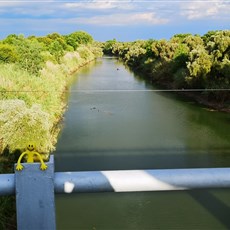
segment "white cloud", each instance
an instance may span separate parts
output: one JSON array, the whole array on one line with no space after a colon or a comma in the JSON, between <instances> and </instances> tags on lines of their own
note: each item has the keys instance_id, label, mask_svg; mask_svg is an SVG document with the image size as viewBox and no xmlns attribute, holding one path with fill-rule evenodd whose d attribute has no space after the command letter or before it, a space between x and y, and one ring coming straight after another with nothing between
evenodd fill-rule
<instances>
[{"instance_id":1,"label":"white cloud","mask_svg":"<svg viewBox=\"0 0 230 230\"><path fill-rule=\"evenodd\" d=\"M27 5L31 3L44 3L47 1L45 0L0 0L0 7L8 7L22 5L26 6ZM55 2L55 0L49 0L50 4L52 2Z\"/></svg>"},{"instance_id":2,"label":"white cloud","mask_svg":"<svg viewBox=\"0 0 230 230\"><path fill-rule=\"evenodd\" d=\"M22 5L22 3L21 2L17 2L16 0L16 2L8 1L0 1L0 10L4 10L2 9L15 6Z\"/></svg>"},{"instance_id":3,"label":"white cloud","mask_svg":"<svg viewBox=\"0 0 230 230\"><path fill-rule=\"evenodd\" d=\"M68 3L64 4L64 7L67 9L73 10L78 9L82 9L80 10L85 9L109 9L116 8L116 5L114 3L110 2L96 2L92 3L92 2L90 3Z\"/></svg>"},{"instance_id":4,"label":"white cloud","mask_svg":"<svg viewBox=\"0 0 230 230\"><path fill-rule=\"evenodd\" d=\"M90 24L106 26L117 26L136 25L141 25L141 24L145 25L149 24L153 25L160 24L165 24L169 21L167 20L169 19L159 18L153 13L132 13L134 14L128 13L130 14L120 14L104 15L96 16L89 18L83 18L85 17L73 19L77 23L86 24Z\"/></svg>"},{"instance_id":5,"label":"white cloud","mask_svg":"<svg viewBox=\"0 0 230 230\"><path fill-rule=\"evenodd\" d=\"M230 7L229 3L228 3L225 1L220 0L218 1L194 1L186 2L182 3L180 7L181 9L181 15L186 17L187 19L192 20L207 18L223 18L227 16L229 17Z\"/></svg>"},{"instance_id":6,"label":"white cloud","mask_svg":"<svg viewBox=\"0 0 230 230\"><path fill-rule=\"evenodd\" d=\"M6 1L2 1L0 0L0 13L4 13L8 15L7 18L9 18L15 16L15 15L20 17L21 16L25 16L31 17L45 15L49 15L52 13L56 13L58 4L57 3L53 4L55 2L53 1L45 2L45 0L41 1L32 0L28 1L12 1L10 0Z\"/></svg>"},{"instance_id":7,"label":"white cloud","mask_svg":"<svg viewBox=\"0 0 230 230\"><path fill-rule=\"evenodd\" d=\"M93 1L89 2L77 2L73 3L73 2L64 4L64 8L71 10L101 10L118 9L130 10L134 9L134 5L126 2L110 1Z\"/></svg>"}]
</instances>

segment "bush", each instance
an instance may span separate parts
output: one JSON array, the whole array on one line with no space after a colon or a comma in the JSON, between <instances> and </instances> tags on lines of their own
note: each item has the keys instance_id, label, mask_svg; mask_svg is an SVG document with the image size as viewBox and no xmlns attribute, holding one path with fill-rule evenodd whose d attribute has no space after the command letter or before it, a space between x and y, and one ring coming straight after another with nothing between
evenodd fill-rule
<instances>
[{"instance_id":1,"label":"bush","mask_svg":"<svg viewBox=\"0 0 230 230\"><path fill-rule=\"evenodd\" d=\"M32 74L37 75L42 68L44 64L44 60L41 54L41 53L43 49L41 45L38 41L34 40L30 41L32 40L24 39L22 38L17 44L17 52L19 57L18 59L18 63L21 68L27 71Z\"/></svg>"},{"instance_id":2,"label":"bush","mask_svg":"<svg viewBox=\"0 0 230 230\"><path fill-rule=\"evenodd\" d=\"M39 105L35 104L28 108L23 100L4 100L0 101L0 138L2 141L1 145L2 150L6 148L11 152L17 149L23 150L29 141L35 142L40 152L47 153L54 149L54 147L51 142L51 130L53 125L50 121L50 117L48 113L44 112Z\"/></svg>"},{"instance_id":3,"label":"bush","mask_svg":"<svg viewBox=\"0 0 230 230\"><path fill-rule=\"evenodd\" d=\"M8 44L0 44L0 62L5 63L16 62L18 58L17 53L16 55L15 49L14 47Z\"/></svg>"}]
</instances>

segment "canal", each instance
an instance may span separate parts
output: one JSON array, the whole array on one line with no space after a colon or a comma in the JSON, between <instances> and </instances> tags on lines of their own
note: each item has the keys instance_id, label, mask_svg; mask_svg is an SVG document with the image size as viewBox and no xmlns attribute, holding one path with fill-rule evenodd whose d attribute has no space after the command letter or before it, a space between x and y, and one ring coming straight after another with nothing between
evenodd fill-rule
<instances>
[{"instance_id":1,"label":"canal","mask_svg":"<svg viewBox=\"0 0 230 230\"><path fill-rule=\"evenodd\" d=\"M115 58L104 57L84 67L78 72L70 90L68 98L68 107L64 117L63 126L55 154L55 163L56 171L65 171L141 169L186 168L213 167L230 167L230 118L228 114L211 111L188 100L179 98L175 93L154 91L154 87L143 80L140 76L136 75ZM84 229L123 230L162 229L230 229L229 215L230 211L230 189L216 189L214 190L160 192L83 194L61 195L56 196L57 229L61 230Z\"/></svg>"}]
</instances>

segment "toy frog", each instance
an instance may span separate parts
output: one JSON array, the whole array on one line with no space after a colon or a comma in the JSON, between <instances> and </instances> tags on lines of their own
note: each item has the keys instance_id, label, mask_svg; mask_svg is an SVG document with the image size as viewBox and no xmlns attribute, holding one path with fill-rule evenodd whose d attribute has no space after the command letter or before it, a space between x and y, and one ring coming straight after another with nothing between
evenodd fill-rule
<instances>
[{"instance_id":1,"label":"toy frog","mask_svg":"<svg viewBox=\"0 0 230 230\"><path fill-rule=\"evenodd\" d=\"M22 170L23 168L22 164L21 163L22 158L26 155L27 155L27 163L33 163L34 161L34 156L37 156L41 163L40 169L42 170L46 170L48 166L45 164L40 154L37 152L35 150L36 145L33 143L28 143L27 148L26 146L26 151L21 154L17 162L16 170Z\"/></svg>"}]
</instances>

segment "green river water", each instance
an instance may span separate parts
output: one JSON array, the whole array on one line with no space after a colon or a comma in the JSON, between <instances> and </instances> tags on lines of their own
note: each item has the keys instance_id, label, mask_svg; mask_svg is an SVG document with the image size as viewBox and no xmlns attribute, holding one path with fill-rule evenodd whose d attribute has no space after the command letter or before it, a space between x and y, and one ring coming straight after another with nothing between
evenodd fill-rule
<instances>
[{"instance_id":1,"label":"green river water","mask_svg":"<svg viewBox=\"0 0 230 230\"><path fill-rule=\"evenodd\" d=\"M56 171L75 171L139 169L188 168L213 167L230 167L230 115L228 114L211 111L188 100L183 100L173 93L148 91L154 88L140 77L136 75L115 58L104 57L81 69L71 87L68 99L68 107L64 119L62 132L59 138L57 149L55 153L55 163ZM85 229L100 230L120 229L124 230L161 229L230 229L230 189L225 189L208 190L125 193L109 193L56 195L57 230Z\"/></svg>"}]
</instances>

